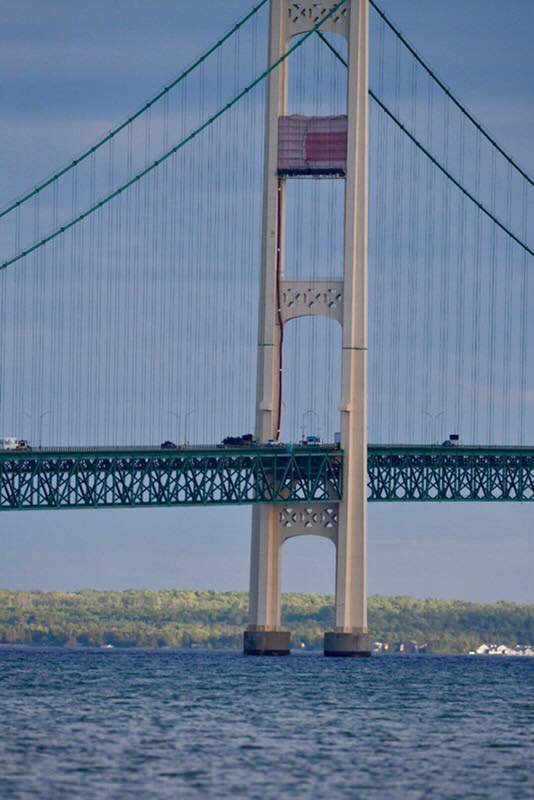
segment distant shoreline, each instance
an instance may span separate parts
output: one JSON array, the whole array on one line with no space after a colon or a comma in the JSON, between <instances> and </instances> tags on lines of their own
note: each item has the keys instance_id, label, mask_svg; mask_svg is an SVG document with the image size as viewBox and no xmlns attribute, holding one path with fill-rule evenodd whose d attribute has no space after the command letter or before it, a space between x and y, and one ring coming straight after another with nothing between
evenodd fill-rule
<instances>
[{"instance_id":1,"label":"distant shoreline","mask_svg":"<svg viewBox=\"0 0 534 800\"><path fill-rule=\"evenodd\" d=\"M112 653L196 653L201 654L242 655L241 647L221 647L163 646L159 647L124 645L118 645L109 650L105 646L87 645L57 645L29 644L13 644L0 642L0 652L11 650L21 650L29 652L58 652L63 651L67 652ZM506 659L514 661L519 659L515 656L504 654L498 657L486 654L458 653L442 653L436 652L416 654L406 654L397 652L379 653L374 652L371 656L388 659L453 658L465 658L471 660L481 660L500 661ZM323 656L323 649L319 647L304 650L292 647L290 652L293 657Z\"/></svg>"},{"instance_id":2,"label":"distant shoreline","mask_svg":"<svg viewBox=\"0 0 534 800\"><path fill-rule=\"evenodd\" d=\"M94 647L102 649L152 648L234 650L241 649L243 631L247 624L247 593L192 590L150 590L54 592L0 590L0 644L75 648ZM373 639L388 646L390 654L403 642L406 647L425 646L428 653L458 655L467 654L485 642L494 642L511 647L534 643L534 605L507 603L480 604L458 601L377 596L369 598L369 624ZM291 631L293 648L305 651L322 649L323 632L333 626L333 599L329 596L313 594L285 594L283 598L283 625Z\"/></svg>"}]
</instances>

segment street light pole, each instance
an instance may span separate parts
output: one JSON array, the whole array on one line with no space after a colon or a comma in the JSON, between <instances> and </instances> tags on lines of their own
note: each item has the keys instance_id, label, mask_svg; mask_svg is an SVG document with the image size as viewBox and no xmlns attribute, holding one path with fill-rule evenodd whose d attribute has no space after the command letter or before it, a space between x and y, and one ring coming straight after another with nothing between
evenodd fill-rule
<instances>
[{"instance_id":1,"label":"street light pole","mask_svg":"<svg viewBox=\"0 0 534 800\"><path fill-rule=\"evenodd\" d=\"M306 430L306 425L305 420L308 415L313 415L317 418L318 424L320 419L318 413L313 409L307 409L309 410L305 411L302 417L302 438L304 441Z\"/></svg>"},{"instance_id":2,"label":"street light pole","mask_svg":"<svg viewBox=\"0 0 534 800\"><path fill-rule=\"evenodd\" d=\"M42 447L42 438L43 420L45 416L53 414L52 413L51 409L46 411L42 412L39 417L39 449L43 448Z\"/></svg>"},{"instance_id":3,"label":"street light pole","mask_svg":"<svg viewBox=\"0 0 534 800\"><path fill-rule=\"evenodd\" d=\"M197 409L193 409L188 411L184 414L178 412L168 411L169 415L176 417L178 421L178 441L182 441L185 446L188 442L188 419L192 414L196 413ZM182 415L184 420L183 425L183 440L181 435L182 431L182 424L181 426Z\"/></svg>"},{"instance_id":4,"label":"street light pole","mask_svg":"<svg viewBox=\"0 0 534 800\"><path fill-rule=\"evenodd\" d=\"M43 420L45 416L52 414L52 410L47 410L38 415L39 422L38 429L38 448L41 449L42 445L42 436ZM23 412L24 416L30 421L30 428L32 435L34 431L33 421L36 418L27 412Z\"/></svg>"},{"instance_id":5,"label":"street light pole","mask_svg":"<svg viewBox=\"0 0 534 800\"><path fill-rule=\"evenodd\" d=\"M437 435L437 420L446 413L445 411L441 411L437 413L433 414L427 411L423 411L424 414L430 418L431 422L431 432L432 444L438 444Z\"/></svg>"},{"instance_id":6,"label":"street light pole","mask_svg":"<svg viewBox=\"0 0 534 800\"><path fill-rule=\"evenodd\" d=\"M184 445L188 445L188 418L198 410L194 409L187 412L186 411L184 422Z\"/></svg>"},{"instance_id":7,"label":"street light pole","mask_svg":"<svg viewBox=\"0 0 534 800\"><path fill-rule=\"evenodd\" d=\"M178 431L178 440L180 439L181 427L181 415L179 412L175 412L169 411L168 413L173 416L177 418L178 422L178 427L177 425Z\"/></svg>"}]
</instances>

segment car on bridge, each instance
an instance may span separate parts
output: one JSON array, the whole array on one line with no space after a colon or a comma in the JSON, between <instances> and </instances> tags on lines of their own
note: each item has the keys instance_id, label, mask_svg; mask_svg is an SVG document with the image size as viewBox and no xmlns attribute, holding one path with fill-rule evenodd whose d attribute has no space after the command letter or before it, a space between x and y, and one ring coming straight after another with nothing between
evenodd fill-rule
<instances>
[{"instance_id":1,"label":"car on bridge","mask_svg":"<svg viewBox=\"0 0 534 800\"><path fill-rule=\"evenodd\" d=\"M238 436L228 436L224 438L222 442L218 447L251 447L257 444L257 442L253 434L249 433Z\"/></svg>"},{"instance_id":2,"label":"car on bridge","mask_svg":"<svg viewBox=\"0 0 534 800\"><path fill-rule=\"evenodd\" d=\"M451 434L448 439L443 442L441 446L444 447L449 447L458 446L459 444L459 435L457 434Z\"/></svg>"},{"instance_id":3,"label":"car on bridge","mask_svg":"<svg viewBox=\"0 0 534 800\"><path fill-rule=\"evenodd\" d=\"M321 444L321 440L319 436L313 435L309 435L302 439L299 444L304 447L319 447Z\"/></svg>"}]
</instances>

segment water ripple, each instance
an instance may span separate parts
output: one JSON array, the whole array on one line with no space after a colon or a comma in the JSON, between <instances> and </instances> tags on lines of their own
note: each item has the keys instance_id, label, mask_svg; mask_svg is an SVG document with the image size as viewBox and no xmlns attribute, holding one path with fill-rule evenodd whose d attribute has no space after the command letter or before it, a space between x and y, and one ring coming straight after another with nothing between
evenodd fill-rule
<instances>
[{"instance_id":1,"label":"water ripple","mask_svg":"<svg viewBox=\"0 0 534 800\"><path fill-rule=\"evenodd\" d=\"M364 800L448 800L468 798L528 800L534 798L534 662L529 660L422 657L385 657L362 661L333 660L310 654L280 660L245 658L237 654L172 651L119 651L0 648L0 797L11 800L70 799L104 800L192 798L360 798Z\"/></svg>"}]
</instances>

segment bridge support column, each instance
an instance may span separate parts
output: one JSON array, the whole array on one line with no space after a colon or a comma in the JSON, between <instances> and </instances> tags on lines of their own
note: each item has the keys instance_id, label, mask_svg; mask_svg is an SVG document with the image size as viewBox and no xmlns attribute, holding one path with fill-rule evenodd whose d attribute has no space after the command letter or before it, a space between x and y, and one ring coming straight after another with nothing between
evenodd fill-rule
<instances>
[{"instance_id":1,"label":"bridge support column","mask_svg":"<svg viewBox=\"0 0 534 800\"><path fill-rule=\"evenodd\" d=\"M344 454L343 499L339 507L336 539L336 630L325 635L325 655L370 655L367 625L367 520L366 509L367 439L367 282L368 225L368 0L350 0L327 18L322 29L348 37L347 128L347 148L345 186L343 281L308 282L308 286L285 279L284 263L285 191L287 174L279 168L279 119L287 115L287 60L269 74L268 82L266 126L261 288L260 293L256 417L256 438L261 444L280 437L282 409L282 355L284 322L305 314L327 314L343 324L342 355L341 444ZM250 594L250 624L244 639L245 653L284 653L289 651L289 634L280 630L280 548L285 536L275 507L255 508L253 513ZM287 40L313 28L319 16L334 10L336 4L270 0L269 64L274 64L287 49Z\"/></svg>"},{"instance_id":2,"label":"bridge support column","mask_svg":"<svg viewBox=\"0 0 534 800\"><path fill-rule=\"evenodd\" d=\"M290 633L281 629L281 610L280 606L282 547L285 541L296 536L307 535L321 536L330 539L336 546L338 529L338 501L330 503L322 502L294 507L276 506L260 506L254 508L251 559L249 604L250 624L244 635L244 653L248 655L288 655L290 646Z\"/></svg>"},{"instance_id":3,"label":"bridge support column","mask_svg":"<svg viewBox=\"0 0 534 800\"><path fill-rule=\"evenodd\" d=\"M289 655L290 633L281 630L280 594L281 590L281 540L279 526L279 514L277 508L268 506L255 506L253 511L250 574L249 605L249 627L244 633L243 649L246 655Z\"/></svg>"},{"instance_id":4,"label":"bridge support column","mask_svg":"<svg viewBox=\"0 0 534 800\"><path fill-rule=\"evenodd\" d=\"M367 624L367 405L368 380L367 375L368 255L368 0L351 0L349 18L347 108L348 120L346 180L345 185L343 331L342 350L341 446L344 452L343 500L340 504L336 567L336 611L335 632L325 634L325 656L368 656L371 650Z\"/></svg>"},{"instance_id":5,"label":"bridge support column","mask_svg":"<svg viewBox=\"0 0 534 800\"><path fill-rule=\"evenodd\" d=\"M259 306L256 424L256 438L260 443L279 438L281 422L281 369L282 321L279 306L280 283L283 277L284 265L284 221L283 204L285 189L277 177L278 155L278 118L287 112L287 61L270 73L268 81L265 150L262 253L262 271ZM289 633L280 630L280 597L281 541L276 507L262 506L253 508L249 606L249 626L244 635L244 654L267 655L285 655L289 653ZM286 0L270 0L269 64L274 64L287 49L286 22Z\"/></svg>"}]
</instances>

